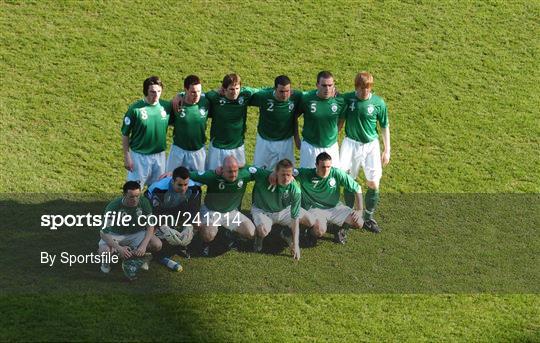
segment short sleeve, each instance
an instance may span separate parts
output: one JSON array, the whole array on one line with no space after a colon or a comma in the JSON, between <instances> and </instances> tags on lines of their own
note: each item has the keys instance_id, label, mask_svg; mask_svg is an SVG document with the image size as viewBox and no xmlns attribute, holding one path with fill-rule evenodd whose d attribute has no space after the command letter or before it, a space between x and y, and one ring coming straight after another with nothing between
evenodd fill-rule
<instances>
[{"instance_id":1,"label":"short sleeve","mask_svg":"<svg viewBox=\"0 0 540 343\"><path fill-rule=\"evenodd\" d=\"M130 107L127 111L124 116L122 125L121 130L122 135L125 136L129 136L130 134L136 118L134 113L133 108Z\"/></svg>"}]
</instances>

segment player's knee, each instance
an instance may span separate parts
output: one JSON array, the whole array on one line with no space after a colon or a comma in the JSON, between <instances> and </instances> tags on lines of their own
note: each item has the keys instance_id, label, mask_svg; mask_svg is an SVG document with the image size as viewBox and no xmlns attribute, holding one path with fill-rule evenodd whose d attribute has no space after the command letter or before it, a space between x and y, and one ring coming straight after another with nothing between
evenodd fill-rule
<instances>
[{"instance_id":1,"label":"player's knee","mask_svg":"<svg viewBox=\"0 0 540 343\"><path fill-rule=\"evenodd\" d=\"M255 227L251 220L249 220L242 222L240 225L240 232L244 237L250 239L255 237Z\"/></svg>"},{"instance_id":2,"label":"player's knee","mask_svg":"<svg viewBox=\"0 0 540 343\"><path fill-rule=\"evenodd\" d=\"M314 217L311 215L307 214L302 217L301 217L299 222L300 224L305 226L312 227L314 226L316 221Z\"/></svg>"},{"instance_id":3,"label":"player's knee","mask_svg":"<svg viewBox=\"0 0 540 343\"><path fill-rule=\"evenodd\" d=\"M379 180L375 180L371 181L367 181L367 184L368 188L375 190L378 190L379 186Z\"/></svg>"},{"instance_id":4,"label":"player's knee","mask_svg":"<svg viewBox=\"0 0 540 343\"><path fill-rule=\"evenodd\" d=\"M210 242L214 240L217 234L218 230L216 227L203 227L201 230L201 237L204 242Z\"/></svg>"},{"instance_id":5,"label":"player's knee","mask_svg":"<svg viewBox=\"0 0 540 343\"><path fill-rule=\"evenodd\" d=\"M106 244L101 244L103 245L99 245L98 252L99 254L108 253L112 252L112 249Z\"/></svg>"},{"instance_id":6,"label":"player's knee","mask_svg":"<svg viewBox=\"0 0 540 343\"><path fill-rule=\"evenodd\" d=\"M317 237L321 237L327 232L326 223L319 220L316 220L316 222L314 226L312 231L315 236Z\"/></svg>"},{"instance_id":7,"label":"player's knee","mask_svg":"<svg viewBox=\"0 0 540 343\"><path fill-rule=\"evenodd\" d=\"M154 236L150 241L149 244L149 250L155 252L159 251L162 247L162 243L160 239Z\"/></svg>"},{"instance_id":8,"label":"player's knee","mask_svg":"<svg viewBox=\"0 0 540 343\"><path fill-rule=\"evenodd\" d=\"M362 228L363 227L364 221L362 217L362 213L361 213L358 211L354 211L346 218L345 223L346 223L352 226L353 228L358 229Z\"/></svg>"},{"instance_id":9,"label":"player's knee","mask_svg":"<svg viewBox=\"0 0 540 343\"><path fill-rule=\"evenodd\" d=\"M260 237L265 237L269 234L270 230L266 225L261 225L256 228L257 234Z\"/></svg>"}]
</instances>

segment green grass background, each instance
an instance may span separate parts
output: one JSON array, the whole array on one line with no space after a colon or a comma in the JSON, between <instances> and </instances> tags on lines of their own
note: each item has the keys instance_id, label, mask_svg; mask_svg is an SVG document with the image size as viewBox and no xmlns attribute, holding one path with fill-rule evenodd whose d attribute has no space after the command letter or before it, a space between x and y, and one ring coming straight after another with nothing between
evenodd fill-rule
<instances>
[{"instance_id":1,"label":"green grass background","mask_svg":"<svg viewBox=\"0 0 540 343\"><path fill-rule=\"evenodd\" d=\"M404 209L397 218L384 205L385 193L533 193L527 212L533 220L524 250L533 282L538 276L534 251L538 241L538 221L534 214L540 189L540 121L539 117L540 95L540 5L538 1L271 2L79 2L65 1L19 2L3 1L1 5L1 116L0 192L10 200L10 193L118 193L124 178L119 129L126 106L142 96L142 80L155 73L165 82L164 98L172 98L186 75L194 72L203 79L205 89L216 88L225 73L238 72L247 86L269 86L277 74L289 74L295 87L306 90L314 88L316 72L326 68L334 72L339 90L352 90L354 73L367 69L375 75L375 91L388 102L392 136L392 161L384 171L381 210L389 229L382 238L356 233L350 243L354 259L370 258L361 247L379 239L391 249L401 239L418 239L422 231L399 237L399 229L410 226L410 214ZM308 293L296 288L285 294L179 294L174 287L185 276L171 277L170 293L133 294L116 280L110 281L111 293L102 294L85 285L84 279L68 280L69 272L58 278L28 280L20 270L4 266L3 288L10 291L0 297L0 340L141 340L174 339L219 341L252 340L493 341L540 341L540 305L537 288L528 288L530 294L459 292L455 294L348 294ZM1 245L2 260L28 261L29 269L37 269L38 256L26 257L22 237L45 233L32 222L26 231L4 222L1 230L7 238ZM233 270L235 261L252 261L277 276L284 257L232 255L200 262L185 274L226 262L216 279ZM317 272L317 261L323 264L339 247L325 244L317 249L307 250L297 269ZM257 113L251 108L246 148L252 157ZM48 287L51 294L38 294L40 281ZM512 213L505 212L511 231ZM22 207L32 202L23 194ZM94 276L95 272L83 271L76 274ZM1 211L12 210L7 201ZM21 292L12 292L20 281ZM399 259L389 265L400 268ZM57 232L59 238L74 236ZM30 248L40 248L39 239ZM150 272L166 275L164 269ZM98 281L102 288L109 281Z\"/></svg>"}]
</instances>

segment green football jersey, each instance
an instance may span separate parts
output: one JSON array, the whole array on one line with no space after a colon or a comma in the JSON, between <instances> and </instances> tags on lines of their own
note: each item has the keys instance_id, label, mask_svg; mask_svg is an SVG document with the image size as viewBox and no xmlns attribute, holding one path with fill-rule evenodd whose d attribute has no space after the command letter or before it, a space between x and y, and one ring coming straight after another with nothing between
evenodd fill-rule
<instances>
[{"instance_id":1,"label":"green football jersey","mask_svg":"<svg viewBox=\"0 0 540 343\"><path fill-rule=\"evenodd\" d=\"M247 183L253 179L250 169L251 168L245 167L239 169L237 178L233 183L226 180L221 176L216 175L214 171L207 171L203 173L199 172L190 172L190 178L194 181L202 183L207 186L207 190L204 202L207 208L213 211L224 213L231 211L240 207L242 199L246 189Z\"/></svg>"},{"instance_id":2,"label":"green football jersey","mask_svg":"<svg viewBox=\"0 0 540 343\"><path fill-rule=\"evenodd\" d=\"M382 98L371 92L368 99L359 99L356 95L356 91L344 94L346 106L343 118L346 120L345 129L345 133L348 138L364 143L368 143L374 140L378 139L377 124L377 120L382 128L388 127L388 117L386 104Z\"/></svg>"},{"instance_id":3,"label":"green football jersey","mask_svg":"<svg viewBox=\"0 0 540 343\"><path fill-rule=\"evenodd\" d=\"M210 91L204 94L210 103L210 108L209 115L212 119L210 134L210 138L213 146L222 149L234 149L239 147L244 144L244 137L246 129L247 109L251 96L258 91L256 88L242 87L240 94L236 100L230 100L224 96L219 95L216 91Z\"/></svg>"},{"instance_id":4,"label":"green football jersey","mask_svg":"<svg viewBox=\"0 0 540 343\"><path fill-rule=\"evenodd\" d=\"M165 100L161 100L155 105L147 104L143 98L130 106L124 117L123 124L121 129L122 135L129 137L130 148L135 152L148 155L161 152L166 150L166 137L170 114L172 113L171 103Z\"/></svg>"},{"instance_id":5,"label":"green football jersey","mask_svg":"<svg viewBox=\"0 0 540 343\"><path fill-rule=\"evenodd\" d=\"M204 145L206 141L206 130L209 108L209 102L203 94L197 104L188 104L184 103L179 113L171 114L171 122L174 126L173 140L173 144L185 150L194 151L201 149Z\"/></svg>"},{"instance_id":6,"label":"green football jersey","mask_svg":"<svg viewBox=\"0 0 540 343\"><path fill-rule=\"evenodd\" d=\"M123 197L119 197L110 202L105 209L105 214L107 217L107 212L111 212L108 216L109 219L113 220L112 225L106 227L101 230L105 233L121 234L122 235L131 234L147 229L143 226L140 226L137 218L141 216L149 216L152 212L152 208L148 199L141 195L138 205L135 207L128 207L123 204ZM127 215L132 216L127 226L118 225L122 222L117 218L123 218ZM113 216L113 212L117 213Z\"/></svg>"},{"instance_id":7,"label":"green football jersey","mask_svg":"<svg viewBox=\"0 0 540 343\"><path fill-rule=\"evenodd\" d=\"M262 210L273 213L281 211L291 205L291 216L293 219L298 218L301 204L301 193L300 188L296 182L294 181L287 185L272 185L268 182L268 178L271 172L264 169L257 169L257 171L254 175L255 182L252 199L253 205Z\"/></svg>"},{"instance_id":8,"label":"green football jersey","mask_svg":"<svg viewBox=\"0 0 540 343\"><path fill-rule=\"evenodd\" d=\"M294 132L294 114L298 106L302 93L298 91L293 91L290 97L287 101L278 101L275 97L274 88L267 88L255 94L251 97L249 105L259 107L259 119L257 129L260 136L265 140L274 141L284 140L293 136Z\"/></svg>"},{"instance_id":9,"label":"green football jersey","mask_svg":"<svg viewBox=\"0 0 540 343\"><path fill-rule=\"evenodd\" d=\"M338 121L344 110L344 99L340 96L327 99L322 99L318 97L315 90L304 93L302 96L298 111L299 114L304 114L304 124L302 132L303 139L310 144L316 147L326 148L331 146L337 142L338 136Z\"/></svg>"},{"instance_id":10,"label":"green football jersey","mask_svg":"<svg viewBox=\"0 0 540 343\"><path fill-rule=\"evenodd\" d=\"M329 174L326 178L322 178L316 174L316 168L299 168L295 174L295 179L299 182L302 194L302 207L306 209L315 208L327 209L335 207L339 203L340 197L340 187L344 187L347 191L355 193L360 192L360 187L356 181L346 173L338 168L332 167Z\"/></svg>"}]
</instances>

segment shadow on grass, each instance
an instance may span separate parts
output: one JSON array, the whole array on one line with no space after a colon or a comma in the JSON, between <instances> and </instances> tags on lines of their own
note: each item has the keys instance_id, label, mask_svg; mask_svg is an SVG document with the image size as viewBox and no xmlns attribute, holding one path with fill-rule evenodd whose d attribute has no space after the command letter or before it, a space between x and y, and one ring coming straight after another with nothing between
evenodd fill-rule
<instances>
[{"instance_id":1,"label":"shadow on grass","mask_svg":"<svg viewBox=\"0 0 540 343\"><path fill-rule=\"evenodd\" d=\"M302 259L296 264L275 229L265 240L262 254L250 253L251 246L239 251L215 251L215 258L178 259L185 269L184 273L175 273L153 262L149 272L141 272L138 282L126 284L119 266L115 264L109 276L99 273L99 264L81 263L70 265L58 261L64 252L73 255L96 253L99 236L99 227L60 227L56 230L41 226L42 216L47 214L66 215L102 214L104 207L115 195L67 194L1 194L0 205L3 216L3 243L0 248L3 260L0 287L7 294L60 294L65 293L90 294L149 294L276 293L284 292L327 293L538 293L540 282L537 252L540 248L539 194L390 194L383 196L377 218L384 232L376 235L361 231L350 231L347 245L333 244L331 232L314 248L302 250ZM58 256L53 266L41 262L42 253Z\"/></svg>"}]
</instances>

